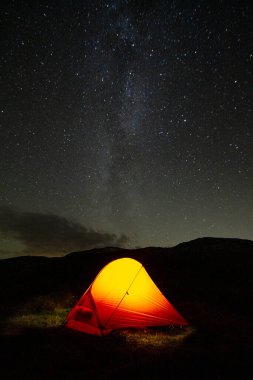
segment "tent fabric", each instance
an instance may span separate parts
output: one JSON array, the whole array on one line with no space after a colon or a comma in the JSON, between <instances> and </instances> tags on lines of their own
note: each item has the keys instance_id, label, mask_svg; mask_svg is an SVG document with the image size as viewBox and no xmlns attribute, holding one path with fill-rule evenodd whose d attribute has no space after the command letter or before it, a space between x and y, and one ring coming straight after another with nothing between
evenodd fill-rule
<instances>
[{"instance_id":1,"label":"tent fabric","mask_svg":"<svg viewBox=\"0 0 253 380\"><path fill-rule=\"evenodd\" d=\"M113 261L106 265L99 273L93 282L71 311L67 317L66 326L83 332L101 336L106 335L115 329L134 327L139 328L154 326L177 325L188 325L188 323L169 302L154 283L141 263L131 258L122 258Z\"/></svg>"}]
</instances>

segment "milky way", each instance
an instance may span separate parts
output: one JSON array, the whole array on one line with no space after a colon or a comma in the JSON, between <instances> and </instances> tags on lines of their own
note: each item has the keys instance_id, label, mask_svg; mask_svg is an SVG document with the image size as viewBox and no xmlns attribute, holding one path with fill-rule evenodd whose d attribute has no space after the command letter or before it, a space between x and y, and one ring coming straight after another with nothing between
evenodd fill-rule
<instances>
[{"instance_id":1,"label":"milky way","mask_svg":"<svg viewBox=\"0 0 253 380\"><path fill-rule=\"evenodd\" d=\"M1 250L3 257L14 254L15 249L30 251L27 236L18 221L22 220L30 229L33 216L40 229L45 216L49 216L47 220L62 223L71 236L71 250L96 246L121 244L128 247L143 246L168 246L203 236L233 237L253 239L253 166L252 109L253 19L249 1L192 2L168 1L145 2L123 1L59 1L30 4L25 1L11 1L0 13L5 32L1 34L1 56L0 195L0 231L2 235ZM79 229L99 238L87 244L74 243L74 230ZM59 253L56 246L52 245L47 254ZM32 251L36 255L36 245L33 240ZM15 226L10 220L10 214L16 221ZM46 247L39 252L47 253Z\"/></svg>"}]
</instances>

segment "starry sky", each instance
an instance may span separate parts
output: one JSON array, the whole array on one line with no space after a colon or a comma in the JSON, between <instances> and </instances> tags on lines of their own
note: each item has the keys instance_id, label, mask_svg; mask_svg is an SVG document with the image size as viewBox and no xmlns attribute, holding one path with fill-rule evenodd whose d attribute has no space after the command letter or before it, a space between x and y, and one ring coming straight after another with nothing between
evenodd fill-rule
<instances>
[{"instance_id":1,"label":"starry sky","mask_svg":"<svg viewBox=\"0 0 253 380\"><path fill-rule=\"evenodd\" d=\"M203 236L226 237L253 239L253 122L252 118L253 14L249 1L158 1L86 1L82 0L40 1L10 0L1 5L1 31L0 89L0 258L26 254L61 255L72 251L107 246L137 247L154 246L168 247Z\"/></svg>"}]
</instances>

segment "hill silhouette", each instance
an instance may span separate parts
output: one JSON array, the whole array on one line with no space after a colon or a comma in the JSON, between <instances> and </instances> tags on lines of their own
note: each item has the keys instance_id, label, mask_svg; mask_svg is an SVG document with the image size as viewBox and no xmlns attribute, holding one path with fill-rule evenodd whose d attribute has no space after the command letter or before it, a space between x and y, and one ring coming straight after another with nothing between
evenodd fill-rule
<instances>
[{"instance_id":1,"label":"hill silhouette","mask_svg":"<svg viewBox=\"0 0 253 380\"><path fill-rule=\"evenodd\" d=\"M71 253L63 257L47 258L49 257L26 256L0 260L0 276L2 285L0 291L0 310L3 315L10 313L15 304L15 309L30 298L39 295L55 292L71 292L77 296L81 295L93 280L102 267L112 260L122 257L131 257L141 262L157 285L168 298L175 302L186 302L190 300L210 303L244 313L252 312L252 288L253 242L249 240L218 238L201 238L192 241L181 243L174 247L170 248L150 247L130 250L113 247ZM186 309L182 311L189 317L190 311Z\"/></svg>"}]
</instances>

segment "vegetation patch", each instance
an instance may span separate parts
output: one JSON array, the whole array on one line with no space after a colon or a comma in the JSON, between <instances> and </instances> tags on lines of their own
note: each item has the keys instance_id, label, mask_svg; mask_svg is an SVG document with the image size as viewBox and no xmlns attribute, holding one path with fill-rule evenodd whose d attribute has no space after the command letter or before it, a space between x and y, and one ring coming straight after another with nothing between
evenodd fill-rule
<instances>
[{"instance_id":1,"label":"vegetation patch","mask_svg":"<svg viewBox=\"0 0 253 380\"><path fill-rule=\"evenodd\" d=\"M12 326L18 328L18 327L25 328L49 328L61 326L65 323L66 317L68 310L64 309L57 309L52 312L45 310L38 313L20 314L11 317L4 322L6 326Z\"/></svg>"},{"instance_id":2,"label":"vegetation patch","mask_svg":"<svg viewBox=\"0 0 253 380\"><path fill-rule=\"evenodd\" d=\"M175 349L182 344L183 341L192 334L196 331L191 327L185 327L183 328L173 328L162 331L160 330L148 329L140 330L128 329L120 330L118 333L128 344L137 348L143 347L155 348L164 347L172 349Z\"/></svg>"},{"instance_id":3,"label":"vegetation patch","mask_svg":"<svg viewBox=\"0 0 253 380\"><path fill-rule=\"evenodd\" d=\"M26 329L34 329L53 328L63 326L66 320L66 317L71 308L66 304L70 304L72 296L68 294L65 298L61 295L51 293L53 294L41 296L31 299L24 304L14 313L9 316L3 317L0 322L0 330L2 334L17 334Z\"/></svg>"}]
</instances>

